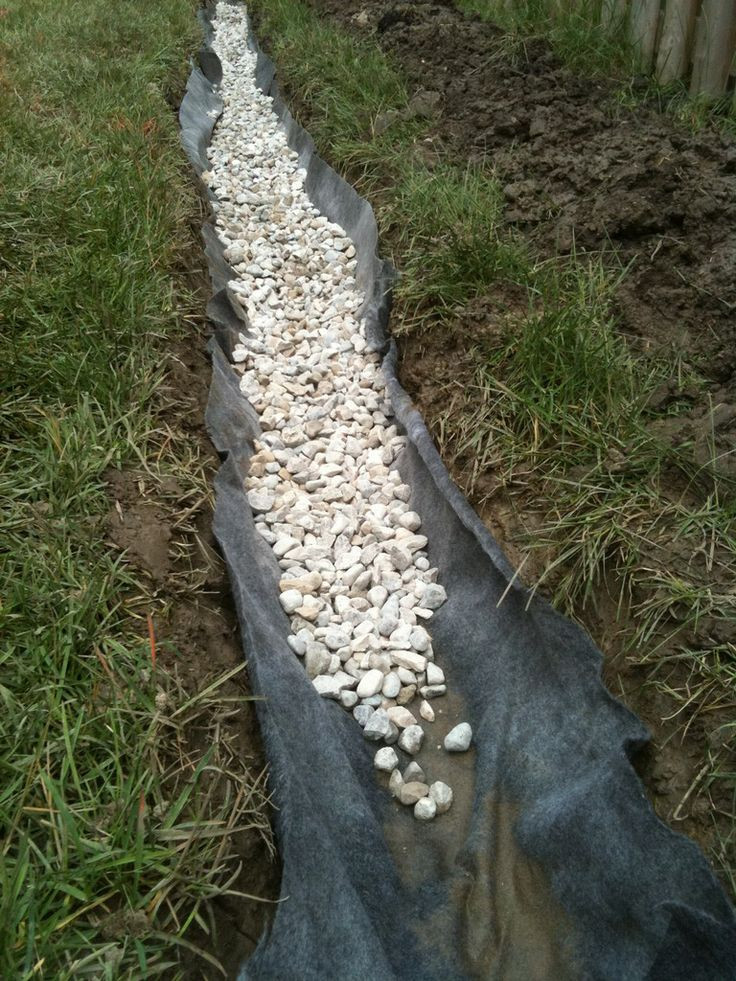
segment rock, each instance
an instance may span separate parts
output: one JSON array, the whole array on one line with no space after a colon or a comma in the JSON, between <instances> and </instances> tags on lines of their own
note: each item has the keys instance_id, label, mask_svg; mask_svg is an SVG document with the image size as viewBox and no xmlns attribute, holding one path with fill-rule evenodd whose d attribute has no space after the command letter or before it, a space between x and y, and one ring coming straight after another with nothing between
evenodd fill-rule
<instances>
[{"instance_id":1,"label":"rock","mask_svg":"<svg viewBox=\"0 0 736 981\"><path fill-rule=\"evenodd\" d=\"M411 761L406 768L403 775L403 780L406 782L418 782L425 783L426 781L424 772L420 765L414 761Z\"/></svg>"},{"instance_id":2,"label":"rock","mask_svg":"<svg viewBox=\"0 0 736 981\"><path fill-rule=\"evenodd\" d=\"M384 679L382 693L385 698L393 699L397 697L401 689L401 682L398 676L395 672L389 672Z\"/></svg>"},{"instance_id":3,"label":"rock","mask_svg":"<svg viewBox=\"0 0 736 981\"><path fill-rule=\"evenodd\" d=\"M421 598L422 607L433 611L437 609L446 601L447 597L445 589L441 585L434 583L428 583Z\"/></svg>"},{"instance_id":4,"label":"rock","mask_svg":"<svg viewBox=\"0 0 736 981\"><path fill-rule=\"evenodd\" d=\"M271 511L274 504L274 496L265 490L254 489L249 491L247 495L250 506L254 514L263 514Z\"/></svg>"},{"instance_id":5,"label":"rock","mask_svg":"<svg viewBox=\"0 0 736 981\"><path fill-rule=\"evenodd\" d=\"M312 679L313 686L322 697L338 700L342 689L339 682L335 681L334 676L326 675L318 675Z\"/></svg>"},{"instance_id":6,"label":"rock","mask_svg":"<svg viewBox=\"0 0 736 981\"><path fill-rule=\"evenodd\" d=\"M319 643L311 642L308 643L304 661L306 671L309 677L313 679L322 674L328 674L331 663L331 657L327 651Z\"/></svg>"},{"instance_id":7,"label":"rock","mask_svg":"<svg viewBox=\"0 0 736 981\"><path fill-rule=\"evenodd\" d=\"M302 594L297 589L288 589L280 594L280 602L285 612L290 615L302 606L303 600Z\"/></svg>"},{"instance_id":8,"label":"rock","mask_svg":"<svg viewBox=\"0 0 736 981\"><path fill-rule=\"evenodd\" d=\"M449 810L453 801L453 791L447 784L441 781L437 781L432 783L429 789L429 797L433 800L436 805L437 813L442 814Z\"/></svg>"},{"instance_id":9,"label":"rock","mask_svg":"<svg viewBox=\"0 0 736 981\"><path fill-rule=\"evenodd\" d=\"M407 549L397 545L393 545L389 550L389 556L395 568L400 572L406 571L412 564L412 558L411 553Z\"/></svg>"},{"instance_id":10,"label":"rock","mask_svg":"<svg viewBox=\"0 0 736 981\"><path fill-rule=\"evenodd\" d=\"M432 798L427 796L419 799L414 806L414 815L417 820L424 821L429 821L433 819L437 812L436 802Z\"/></svg>"},{"instance_id":11,"label":"rock","mask_svg":"<svg viewBox=\"0 0 736 981\"><path fill-rule=\"evenodd\" d=\"M364 737L372 741L376 741L385 740L391 736L392 728L392 724L385 710L378 708L374 712L366 724L363 731Z\"/></svg>"},{"instance_id":12,"label":"rock","mask_svg":"<svg viewBox=\"0 0 736 981\"><path fill-rule=\"evenodd\" d=\"M444 673L437 665L432 662L428 662L426 669L426 678L429 686L442 685L445 683L445 678Z\"/></svg>"},{"instance_id":13,"label":"rock","mask_svg":"<svg viewBox=\"0 0 736 981\"><path fill-rule=\"evenodd\" d=\"M436 685L432 686L422 686L419 690L423 699L432 699L445 695L447 690L445 685Z\"/></svg>"},{"instance_id":14,"label":"rock","mask_svg":"<svg viewBox=\"0 0 736 981\"><path fill-rule=\"evenodd\" d=\"M418 723L415 717L407 708L402 706L387 709L388 718L400 729L405 729Z\"/></svg>"},{"instance_id":15,"label":"rock","mask_svg":"<svg viewBox=\"0 0 736 981\"><path fill-rule=\"evenodd\" d=\"M358 697L356 692L345 689L343 689L340 694L339 700L343 707L348 710L352 709L357 705Z\"/></svg>"},{"instance_id":16,"label":"rock","mask_svg":"<svg viewBox=\"0 0 736 981\"><path fill-rule=\"evenodd\" d=\"M451 730L444 739L444 748L449 752L464 752L469 748L472 738L472 731L471 726L467 723L460 723Z\"/></svg>"},{"instance_id":17,"label":"rock","mask_svg":"<svg viewBox=\"0 0 736 981\"><path fill-rule=\"evenodd\" d=\"M409 641L414 650L420 653L427 651L430 645L430 638L426 629L420 626L415 626L410 635Z\"/></svg>"},{"instance_id":18,"label":"rock","mask_svg":"<svg viewBox=\"0 0 736 981\"><path fill-rule=\"evenodd\" d=\"M374 714L375 710L371 706L360 704L362 705L356 705L353 710L353 716L361 727L364 727Z\"/></svg>"},{"instance_id":19,"label":"rock","mask_svg":"<svg viewBox=\"0 0 736 981\"><path fill-rule=\"evenodd\" d=\"M397 697L397 703L400 705L405 705L410 703L416 695L417 685L409 685L401 688Z\"/></svg>"},{"instance_id":20,"label":"rock","mask_svg":"<svg viewBox=\"0 0 736 981\"><path fill-rule=\"evenodd\" d=\"M381 691L384 681L384 675L379 669L374 669L368 671L359 682L357 688L357 694L360 699L369 698Z\"/></svg>"},{"instance_id":21,"label":"rock","mask_svg":"<svg viewBox=\"0 0 736 981\"><path fill-rule=\"evenodd\" d=\"M412 651L391 651L391 658L394 664L407 669L413 672L420 673L424 672L427 664L427 659L424 655L418 654Z\"/></svg>"},{"instance_id":22,"label":"rock","mask_svg":"<svg viewBox=\"0 0 736 981\"><path fill-rule=\"evenodd\" d=\"M412 725L404 729L399 738L398 742L401 749L411 755L416 755L420 750L424 737L424 733L421 727L417 725Z\"/></svg>"},{"instance_id":23,"label":"rock","mask_svg":"<svg viewBox=\"0 0 736 981\"><path fill-rule=\"evenodd\" d=\"M306 641L299 637L294 635L289 635L287 642L294 653L301 657L306 653Z\"/></svg>"},{"instance_id":24,"label":"rock","mask_svg":"<svg viewBox=\"0 0 736 981\"><path fill-rule=\"evenodd\" d=\"M403 782L398 789L398 798L401 803L406 806L412 806L419 800L427 796L429 792L429 788L427 784L422 782L413 782L409 783Z\"/></svg>"},{"instance_id":25,"label":"rock","mask_svg":"<svg viewBox=\"0 0 736 981\"><path fill-rule=\"evenodd\" d=\"M420 705L419 711L420 715L425 721L432 722L435 720L435 713L429 701L423 700Z\"/></svg>"},{"instance_id":26,"label":"rock","mask_svg":"<svg viewBox=\"0 0 736 981\"><path fill-rule=\"evenodd\" d=\"M398 797L400 789L403 784L403 779L399 770L395 769L391 774L389 781L389 789L394 797Z\"/></svg>"},{"instance_id":27,"label":"rock","mask_svg":"<svg viewBox=\"0 0 736 981\"><path fill-rule=\"evenodd\" d=\"M379 770L390 773L395 770L398 764L398 757L395 751L392 747L384 747L378 750L374 758L374 766Z\"/></svg>"}]
</instances>

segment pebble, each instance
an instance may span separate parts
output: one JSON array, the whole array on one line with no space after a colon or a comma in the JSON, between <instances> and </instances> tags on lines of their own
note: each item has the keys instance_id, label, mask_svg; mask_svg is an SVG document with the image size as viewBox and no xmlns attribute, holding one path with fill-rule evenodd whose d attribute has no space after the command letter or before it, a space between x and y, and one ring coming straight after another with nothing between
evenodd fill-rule
<instances>
[{"instance_id":1,"label":"pebble","mask_svg":"<svg viewBox=\"0 0 736 981\"><path fill-rule=\"evenodd\" d=\"M395 750L391 747L383 747L376 752L374 760L374 766L379 770L390 773L395 770L398 765L399 760Z\"/></svg>"},{"instance_id":2,"label":"pebble","mask_svg":"<svg viewBox=\"0 0 736 981\"><path fill-rule=\"evenodd\" d=\"M437 806L435 801L430 797L423 797L418 800L414 807L414 815L417 820L424 821L428 821L433 819L437 812Z\"/></svg>"},{"instance_id":3,"label":"pebble","mask_svg":"<svg viewBox=\"0 0 736 981\"><path fill-rule=\"evenodd\" d=\"M357 688L357 694L359 698L368 698L380 692L384 682L384 674L378 669L374 669L368 671L359 682Z\"/></svg>"},{"instance_id":4,"label":"pebble","mask_svg":"<svg viewBox=\"0 0 736 981\"><path fill-rule=\"evenodd\" d=\"M375 756L383 761L392 793L409 784L427 786L424 780L403 781L393 743L412 755L418 753L424 736L416 715L429 722L435 715L427 700L446 693L444 672L433 661L430 620L447 596L427 558L428 537L420 533L422 516L410 507L411 489L391 467L406 443L391 414L379 356L369 349L358 313L366 298L356 282L358 255L346 232L317 212L305 192L305 175L274 115L271 100L255 85L256 56L246 43L246 14L241 5L217 4L213 44L221 59L223 110L213 133L204 179L211 190L217 228L232 270L228 290L241 306L250 327L234 349L242 391L259 416L260 430L244 484L256 528L280 567L279 602L290 620L289 647L302 660L316 694L338 701L364 729L365 739L386 744ZM432 801L425 790L417 817L425 821ZM423 698L417 712L412 705L418 694Z\"/></svg>"},{"instance_id":5,"label":"pebble","mask_svg":"<svg viewBox=\"0 0 736 981\"><path fill-rule=\"evenodd\" d=\"M424 737L424 733L420 726L416 725L411 725L403 730L398 739L399 747L411 755L416 755L420 750Z\"/></svg>"},{"instance_id":6,"label":"pebble","mask_svg":"<svg viewBox=\"0 0 736 981\"><path fill-rule=\"evenodd\" d=\"M446 736L444 742L445 749L449 752L464 752L469 748L472 738L472 731L471 726L467 723L460 723L451 730Z\"/></svg>"},{"instance_id":7,"label":"pebble","mask_svg":"<svg viewBox=\"0 0 736 981\"><path fill-rule=\"evenodd\" d=\"M429 788L427 784L423 782L414 781L409 783L403 782L398 788L397 797L402 804L408 806L414 805L420 799L427 796L429 792Z\"/></svg>"},{"instance_id":8,"label":"pebble","mask_svg":"<svg viewBox=\"0 0 736 981\"><path fill-rule=\"evenodd\" d=\"M416 762L412 761L407 766L403 774L404 781L408 782L417 781L422 783L426 782L424 772L421 766Z\"/></svg>"},{"instance_id":9,"label":"pebble","mask_svg":"<svg viewBox=\"0 0 736 981\"><path fill-rule=\"evenodd\" d=\"M453 801L453 793L450 787L445 783L441 781L436 781L430 785L429 792L429 797L435 802L437 813L442 814L449 810Z\"/></svg>"},{"instance_id":10,"label":"pebble","mask_svg":"<svg viewBox=\"0 0 736 981\"><path fill-rule=\"evenodd\" d=\"M403 784L403 779L399 770L395 769L391 774L389 781L389 789L394 797L398 797L400 789Z\"/></svg>"},{"instance_id":11,"label":"pebble","mask_svg":"<svg viewBox=\"0 0 736 981\"><path fill-rule=\"evenodd\" d=\"M429 702L424 699L420 704L419 714L425 721L432 722L435 720L435 714L434 710Z\"/></svg>"}]
</instances>

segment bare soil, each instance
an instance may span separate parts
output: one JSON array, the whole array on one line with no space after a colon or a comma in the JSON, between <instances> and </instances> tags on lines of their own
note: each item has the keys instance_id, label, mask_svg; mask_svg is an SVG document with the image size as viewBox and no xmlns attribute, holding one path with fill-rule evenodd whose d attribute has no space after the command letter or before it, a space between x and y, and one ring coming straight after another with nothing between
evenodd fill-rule
<instances>
[{"instance_id":1,"label":"bare soil","mask_svg":"<svg viewBox=\"0 0 736 981\"><path fill-rule=\"evenodd\" d=\"M382 0L308 0L312 7L359 37L375 39L402 71L413 96L420 94L432 108L427 158L491 163L504 189L506 223L527 238L540 256L599 250L629 269L614 296L618 323L634 350L651 357L676 355L703 383L693 387L674 376L656 395L658 406L671 412L662 435L703 464L712 452L707 442L713 436L717 452L728 453L736 444L736 145L713 123L696 133L653 102L624 106L617 82L580 78L563 66L542 38L528 38L514 47L496 26L458 12L451 3L389 2ZM633 623L631 611L616 607L616 583L601 583L591 603L575 612L605 654L604 681L648 724L654 738L635 763L658 815L713 854L734 830L733 800L724 784L704 780L709 751L721 749L723 723L733 720L733 705L702 713L667 695L665 685L687 686L687 667L678 666L655 687L648 683L650 671L624 648ZM524 302L517 288L502 285L489 296L473 299L449 327L399 338L402 381L436 437L447 423L448 361L459 390L473 377L470 350L506 311ZM514 563L527 556L521 543L539 520L533 483L509 493L488 472L475 485L470 499ZM674 544L658 556L672 572L697 569L700 559ZM700 639L736 643L736 623L700 624ZM286 87L286 94L301 123L309 130L309 107ZM534 554L524 568L524 578L532 583L544 569L544 554ZM447 460L459 486L469 486L462 461ZM727 476L736 476L735 454L719 461ZM720 761L733 771L735 762L727 755Z\"/></svg>"}]
</instances>

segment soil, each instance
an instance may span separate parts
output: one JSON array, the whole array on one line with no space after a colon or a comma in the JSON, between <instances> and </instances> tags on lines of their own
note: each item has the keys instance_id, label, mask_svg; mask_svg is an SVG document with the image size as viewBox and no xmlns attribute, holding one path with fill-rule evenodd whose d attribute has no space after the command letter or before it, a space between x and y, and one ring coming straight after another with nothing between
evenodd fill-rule
<instances>
[{"instance_id":1,"label":"soil","mask_svg":"<svg viewBox=\"0 0 736 981\"><path fill-rule=\"evenodd\" d=\"M686 442L701 465L707 459L711 407L715 409L715 443L719 453L731 453L736 437L736 146L714 122L695 132L651 100L625 106L616 81L583 79L565 67L542 38L527 38L514 46L497 26L458 12L451 1L398 3L381 0L307 0L313 8L357 36L374 39L404 74L413 100L430 119L426 158L483 162L493 167L504 189L506 222L524 236L542 257L583 251L604 252L608 263L629 268L615 294L615 314L633 349L652 357L677 358L702 384L684 386L674 376L657 396L662 406L673 406L663 435L680 445ZM732 709L696 714L648 682L649 671L624 651L624 640L632 624L631 611L617 609L615 583L603 583L587 608L574 611L604 652L604 680L648 725L654 738L635 763L658 815L715 855L721 839L733 834L732 801L724 788L703 778L709 750L720 749L721 725L732 720ZM458 390L471 375L470 347L506 311L524 301L515 289L501 286L492 295L473 299L444 330L399 337L402 381L436 436L447 423L447 363L451 359ZM529 557L519 542L538 522L532 485L510 494L497 487L490 472L477 481L470 499L513 563ZM285 93L301 123L309 130L309 107L286 86ZM693 555L679 555L674 543L667 560L669 569L692 568ZM545 566L542 553L526 563L523 578L532 583ZM736 642L736 623L718 624L718 641ZM721 468L728 477L736 476L736 455L721 458ZM445 459L458 484L468 487L462 467ZM685 668L673 668L671 685L688 685Z\"/></svg>"},{"instance_id":2,"label":"soil","mask_svg":"<svg viewBox=\"0 0 736 981\"><path fill-rule=\"evenodd\" d=\"M107 521L108 546L123 552L128 563L149 580L159 666L176 676L187 694L194 695L231 668L244 664L244 654L226 572L212 532L213 512L211 490L219 461L203 424L211 374L206 348L209 332L203 310L211 291L199 231L204 214L191 217L192 246L180 275L188 292L196 293L199 314L188 335L166 348L167 374L158 391L158 422L164 452L167 441L186 449L200 471L192 482L186 473L157 479L143 469L111 470L106 474L111 505ZM244 959L252 953L269 921L279 891L280 867L262 833L256 828L235 833L227 845L234 858L229 867L230 876L240 869L229 889L265 900L261 902L233 896L221 896L208 903L209 933L195 928L187 933L187 939L219 960L230 979L236 977ZM253 701L242 701L236 714L225 713L217 720L222 734L256 779L266 767ZM209 963L186 952L182 957L183 977L195 979L222 977ZM241 699L251 695L246 669L218 690L223 696ZM183 751L197 758L206 747L206 731L185 731ZM147 638L147 623L143 619L140 636Z\"/></svg>"}]
</instances>

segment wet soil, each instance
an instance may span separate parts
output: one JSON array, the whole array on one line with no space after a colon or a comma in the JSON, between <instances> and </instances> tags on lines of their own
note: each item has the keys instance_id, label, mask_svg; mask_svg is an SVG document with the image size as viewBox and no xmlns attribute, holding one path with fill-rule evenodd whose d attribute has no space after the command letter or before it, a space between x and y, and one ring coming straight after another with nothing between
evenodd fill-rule
<instances>
[{"instance_id":1,"label":"wet soil","mask_svg":"<svg viewBox=\"0 0 736 981\"><path fill-rule=\"evenodd\" d=\"M357 36L374 39L395 61L411 90L428 108L430 158L482 162L494 169L504 189L506 223L526 238L541 257L584 251L602 252L611 268L628 268L614 296L618 324L634 350L653 358L678 359L685 373L701 379L701 385L682 388L680 377L673 377L657 397L670 412L664 438L689 447L701 465L710 457L709 438L720 454L731 454L736 441L736 145L713 123L696 133L652 102L624 105L617 82L580 78L563 66L543 39L527 38L513 46L496 26L458 12L451 3L399 3L382 0L308 0L311 6ZM733 708L696 714L662 689L688 685L686 669L675 666L656 688L649 684L649 671L625 650L634 620L630 610L618 607L616 583L602 583L587 608L574 611L605 654L605 684L646 722L654 738L635 763L658 814L713 855L733 830L732 800L725 786L704 779L709 752L721 750L722 726L733 719ZM471 346L509 310L525 302L515 287L501 286L491 296L476 298L443 330L400 337L401 379L436 437L448 423L447 364L453 363L452 381L459 390L472 378ZM521 543L539 520L533 483L508 493L488 473L476 482L471 500L514 564L527 559L522 578L534 583L545 567L544 553L529 555ZM308 107L286 87L286 94L301 123L309 129ZM674 545L669 556L670 570L692 569L692 555L678 555ZM718 642L736 643L736 623L718 624ZM736 476L736 455L721 456L720 468L728 477ZM461 462L445 460L459 485L468 486Z\"/></svg>"},{"instance_id":2,"label":"wet soil","mask_svg":"<svg viewBox=\"0 0 736 981\"><path fill-rule=\"evenodd\" d=\"M108 546L123 553L127 561L149 584L159 666L177 677L187 695L195 695L229 670L244 664L244 654L226 572L212 532L212 487L219 460L203 425L211 372L206 346L210 334L203 311L211 291L199 231L206 212L203 203L201 215L191 217L191 249L180 275L189 292L195 293L200 314L191 324L189 334L170 345L166 352L166 377L157 391L158 410L156 420L164 455L168 444L187 452L175 454L193 460L191 475L186 469L158 479L156 469L109 470L106 476L111 504L106 527ZM279 890L280 866L260 829L254 828L233 833L226 850L233 855L226 877L235 876L229 887L242 896L220 896L208 903L204 913L209 931L193 928L186 939L220 960L228 978L235 978L244 960L252 953L270 919ZM221 736L257 780L266 766L254 704L246 699L234 713L229 703L217 718ZM186 951L179 966L187 979L222 978L212 965ZM181 752L196 759L208 748L206 728L184 731ZM251 694L246 668L218 690L224 698L247 699ZM148 637L145 619L140 628L142 638ZM243 898L242 894L259 897L263 902Z\"/></svg>"}]
</instances>

